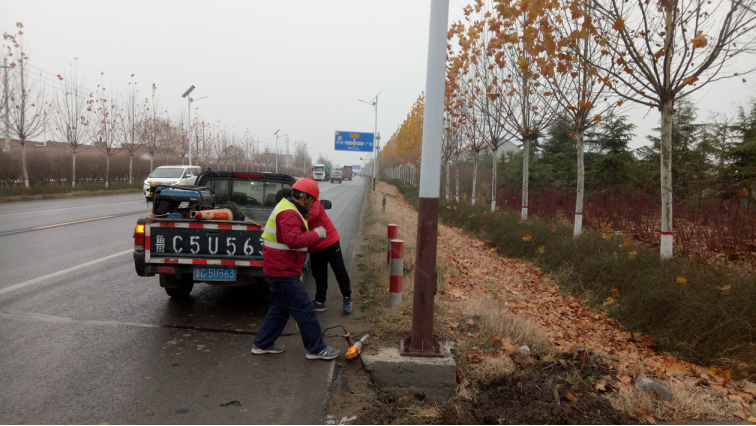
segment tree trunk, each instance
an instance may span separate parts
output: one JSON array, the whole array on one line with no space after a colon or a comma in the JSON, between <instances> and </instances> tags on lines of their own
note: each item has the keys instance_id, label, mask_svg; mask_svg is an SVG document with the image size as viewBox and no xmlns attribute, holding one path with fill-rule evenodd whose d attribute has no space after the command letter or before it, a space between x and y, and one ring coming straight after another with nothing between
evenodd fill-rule
<instances>
[{"instance_id":1,"label":"tree trunk","mask_svg":"<svg viewBox=\"0 0 756 426\"><path fill-rule=\"evenodd\" d=\"M457 159L455 162L455 186L456 202L459 203L460 194L459 187L459 162Z\"/></svg>"},{"instance_id":2,"label":"tree trunk","mask_svg":"<svg viewBox=\"0 0 756 426\"><path fill-rule=\"evenodd\" d=\"M522 209L521 218L524 222L528 217L528 194L529 172L529 154L530 136L528 136L523 139L523 165L522 188Z\"/></svg>"},{"instance_id":3,"label":"tree trunk","mask_svg":"<svg viewBox=\"0 0 756 426\"><path fill-rule=\"evenodd\" d=\"M491 203L491 212L495 212L496 204L496 191L497 169L497 150L492 148L492 173L491 186L492 184L491 193L492 198Z\"/></svg>"},{"instance_id":4,"label":"tree trunk","mask_svg":"<svg viewBox=\"0 0 756 426\"><path fill-rule=\"evenodd\" d=\"M449 186L450 182L449 169L450 169L449 165L449 161L447 161L446 164L446 200L448 201L450 197Z\"/></svg>"},{"instance_id":5,"label":"tree trunk","mask_svg":"<svg viewBox=\"0 0 756 426\"><path fill-rule=\"evenodd\" d=\"M26 156L25 145L25 141L21 144L22 148L22 168L25 188L29 188L29 183L27 165Z\"/></svg>"},{"instance_id":6,"label":"tree trunk","mask_svg":"<svg viewBox=\"0 0 756 426\"><path fill-rule=\"evenodd\" d=\"M576 238L580 237L582 230L584 191L584 177L585 173L584 166L584 130L580 130L577 134L577 189L575 215L574 232L573 237Z\"/></svg>"},{"instance_id":7,"label":"tree trunk","mask_svg":"<svg viewBox=\"0 0 756 426\"><path fill-rule=\"evenodd\" d=\"M150 173L154 170L153 165L154 156L152 154L150 157L151 162L150 163Z\"/></svg>"},{"instance_id":8,"label":"tree trunk","mask_svg":"<svg viewBox=\"0 0 756 426\"><path fill-rule=\"evenodd\" d=\"M72 160L72 189L76 188L75 187L76 181L76 153L74 150Z\"/></svg>"},{"instance_id":9,"label":"tree trunk","mask_svg":"<svg viewBox=\"0 0 756 426\"><path fill-rule=\"evenodd\" d=\"M478 159L477 156L474 159L474 164L473 177L472 188L471 205L475 205L477 190L476 186L477 176Z\"/></svg>"},{"instance_id":10,"label":"tree trunk","mask_svg":"<svg viewBox=\"0 0 756 426\"><path fill-rule=\"evenodd\" d=\"M661 118L662 125L661 130L661 205L662 212L661 225L661 235L660 256L662 260L673 258L673 214L672 169L672 126L674 107L674 99L668 99L662 103Z\"/></svg>"},{"instance_id":11,"label":"tree trunk","mask_svg":"<svg viewBox=\"0 0 756 426\"><path fill-rule=\"evenodd\" d=\"M133 176L132 172L133 168L133 154L130 155L129 172L129 184L132 185L133 185Z\"/></svg>"},{"instance_id":12,"label":"tree trunk","mask_svg":"<svg viewBox=\"0 0 756 426\"><path fill-rule=\"evenodd\" d=\"M109 185L109 162L110 156L106 154L106 167L105 184L105 188L107 189Z\"/></svg>"}]
</instances>

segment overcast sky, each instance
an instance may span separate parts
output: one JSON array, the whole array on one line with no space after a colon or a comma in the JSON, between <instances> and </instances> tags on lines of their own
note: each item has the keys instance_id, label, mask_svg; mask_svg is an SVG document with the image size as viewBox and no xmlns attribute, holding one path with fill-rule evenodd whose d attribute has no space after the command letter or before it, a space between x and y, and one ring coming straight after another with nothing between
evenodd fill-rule
<instances>
[{"instance_id":1,"label":"overcast sky","mask_svg":"<svg viewBox=\"0 0 756 426\"><path fill-rule=\"evenodd\" d=\"M326 155L338 165L358 164L359 154L334 151L334 130L373 132L374 109L356 100L370 101L379 91L378 128L384 143L398 127L425 86L430 0L334 1L74 1L0 0L0 32L16 33L15 22L23 22L30 64L53 75L63 74L77 57L78 75L89 89L97 86L102 71L106 86L124 94L132 73L145 96L155 83L163 106L172 115L188 107L181 95L191 85L197 86L192 97L210 96L194 104L203 120L225 126L240 136L248 129L252 137L274 147L276 130L289 137L292 151L294 141L305 140L312 156ZM695 96L702 121L713 111L731 113L756 95L756 74L746 84L737 79L710 84ZM632 120L638 127L634 148L647 143L645 138L658 124L658 112L644 109L631 112ZM462 8L470 1L450 0L450 22L463 19ZM753 56L744 59L756 61Z\"/></svg>"}]
</instances>

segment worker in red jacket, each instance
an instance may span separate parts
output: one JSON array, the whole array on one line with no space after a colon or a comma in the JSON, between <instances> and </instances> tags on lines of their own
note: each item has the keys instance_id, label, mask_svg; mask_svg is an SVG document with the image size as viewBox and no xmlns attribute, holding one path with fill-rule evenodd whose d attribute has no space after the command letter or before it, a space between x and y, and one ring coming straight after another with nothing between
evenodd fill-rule
<instances>
[{"instance_id":1,"label":"worker in red jacket","mask_svg":"<svg viewBox=\"0 0 756 426\"><path fill-rule=\"evenodd\" d=\"M308 248L327 238L327 231L322 227L315 227L311 232L306 217L309 211L318 200L319 190L317 183L311 179L303 179L293 184L291 196L280 200L269 218L262 235L263 243L263 272L269 284L270 292L269 311L254 341L252 354L282 353L285 349L283 345L276 345L275 342L284 329L291 314L297 323L309 359L334 359L340 354L339 350L326 345L322 336L322 330L315 314L313 304L299 277L302 272Z\"/></svg>"},{"instance_id":2,"label":"worker in red jacket","mask_svg":"<svg viewBox=\"0 0 756 426\"><path fill-rule=\"evenodd\" d=\"M327 233L327 237L319 241L313 246L308 247L311 255L312 272L316 282L316 294L313 303L315 312L321 312L326 310L325 304L328 285L328 276L327 269L330 264L340 288L343 299L343 312L348 313L352 311L352 305L350 279L345 266L340 245L340 236L321 204L318 200L309 212L308 222L314 227L323 227Z\"/></svg>"}]
</instances>

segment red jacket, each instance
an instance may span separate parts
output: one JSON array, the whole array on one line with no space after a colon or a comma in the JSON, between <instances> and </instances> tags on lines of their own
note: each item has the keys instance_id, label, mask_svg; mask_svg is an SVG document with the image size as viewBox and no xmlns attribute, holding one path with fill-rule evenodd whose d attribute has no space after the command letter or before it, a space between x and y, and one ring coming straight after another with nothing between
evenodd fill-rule
<instances>
[{"instance_id":1,"label":"red jacket","mask_svg":"<svg viewBox=\"0 0 756 426\"><path fill-rule=\"evenodd\" d=\"M322 226L326 231L326 238L309 247L309 253L315 253L339 241L340 237L336 229L324 209L320 201L316 201L309 213L308 218L309 229L314 229L317 227Z\"/></svg>"},{"instance_id":2,"label":"red jacket","mask_svg":"<svg viewBox=\"0 0 756 426\"><path fill-rule=\"evenodd\" d=\"M276 240L293 249L310 247L316 244L320 239L316 231L308 231L299 213L293 210L285 210L278 213L276 217ZM301 276L307 253L303 251L281 250L273 249L264 245L263 250L263 271L266 276L280 277Z\"/></svg>"}]
</instances>

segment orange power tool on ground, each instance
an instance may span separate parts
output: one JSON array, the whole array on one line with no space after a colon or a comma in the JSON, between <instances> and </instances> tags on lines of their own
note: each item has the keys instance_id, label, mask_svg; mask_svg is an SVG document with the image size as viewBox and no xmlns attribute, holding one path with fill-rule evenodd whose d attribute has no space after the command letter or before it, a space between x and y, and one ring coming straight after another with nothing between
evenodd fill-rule
<instances>
[{"instance_id":1,"label":"orange power tool on ground","mask_svg":"<svg viewBox=\"0 0 756 426\"><path fill-rule=\"evenodd\" d=\"M360 340L355 343L352 338L350 333L341 325L337 325L332 327L326 328L323 332L323 338L345 337L349 347L345 355L346 359L353 359L357 357L361 352L364 344L370 336L368 334L364 335ZM326 336L326 331L336 328L340 328L344 331L344 335L334 335Z\"/></svg>"},{"instance_id":2,"label":"orange power tool on ground","mask_svg":"<svg viewBox=\"0 0 756 426\"><path fill-rule=\"evenodd\" d=\"M348 333L345 337L347 337L347 341L350 345L345 355L346 359L352 359L356 357L361 353L363 345L367 340L370 336L368 334L364 335L360 340L353 344L351 337Z\"/></svg>"}]
</instances>

